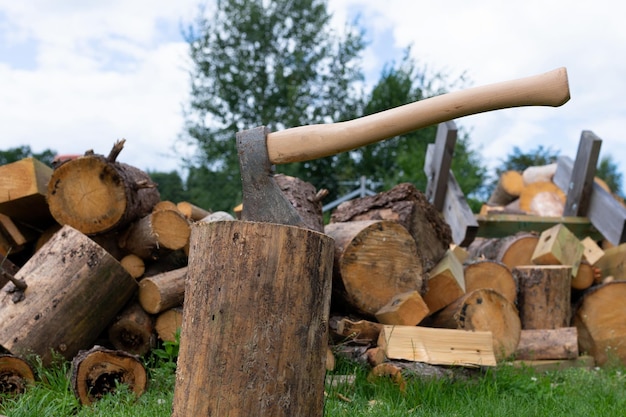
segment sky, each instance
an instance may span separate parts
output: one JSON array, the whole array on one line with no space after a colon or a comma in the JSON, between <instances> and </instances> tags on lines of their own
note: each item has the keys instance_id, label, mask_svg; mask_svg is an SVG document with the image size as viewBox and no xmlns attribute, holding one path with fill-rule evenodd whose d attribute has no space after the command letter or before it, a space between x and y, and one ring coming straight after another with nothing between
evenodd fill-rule
<instances>
[{"instance_id":1,"label":"sky","mask_svg":"<svg viewBox=\"0 0 626 417\"><path fill-rule=\"evenodd\" d=\"M105 2L93 0L0 0L0 150L27 145L36 153L50 148L61 154L81 154L90 149L106 155L117 139L127 139L119 160L147 171L182 171L181 159L194 151L178 138L183 130L183 106L189 101L190 63L181 28L194 21L200 0L112 0ZM465 75L472 87L543 73L562 66L567 68L572 99L561 107L531 107L502 110L459 118L455 122L470 133L470 143L489 168L498 165L517 146L524 152L543 146L575 159L582 130L592 130L602 141L600 157L611 156L622 172L626 171L626 30L613 1L530 0L515 3L492 0L417 1L413 0L329 0L329 8L337 31L357 19L369 43L362 60L369 84L376 82L384 65L401 59L403 50L410 45L414 59L432 71L445 73L451 81Z\"/></svg>"}]
</instances>

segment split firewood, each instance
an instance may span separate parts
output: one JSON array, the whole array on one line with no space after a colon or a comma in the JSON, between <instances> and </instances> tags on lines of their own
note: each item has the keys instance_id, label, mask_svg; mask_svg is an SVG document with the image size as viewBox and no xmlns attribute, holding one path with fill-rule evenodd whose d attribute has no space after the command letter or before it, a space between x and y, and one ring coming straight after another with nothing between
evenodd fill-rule
<instances>
[{"instance_id":1,"label":"split firewood","mask_svg":"<svg viewBox=\"0 0 626 417\"><path fill-rule=\"evenodd\" d=\"M124 268L133 278L137 279L143 276L145 269L145 264L143 260L135 254L130 254L123 257L120 261L120 263Z\"/></svg>"},{"instance_id":2,"label":"split firewood","mask_svg":"<svg viewBox=\"0 0 626 417\"><path fill-rule=\"evenodd\" d=\"M417 247L413 238L405 228L396 222L388 221L361 220L342 223L331 223L326 226L325 233L335 240L335 258L333 278L333 291L336 301L342 301L359 313L372 318L395 294L416 290L420 293L423 287L422 266L418 259Z\"/></svg>"},{"instance_id":3,"label":"split firewood","mask_svg":"<svg viewBox=\"0 0 626 417\"><path fill-rule=\"evenodd\" d=\"M578 333L576 327L563 327L552 329L524 329L521 331L520 340L514 355L517 360L539 360L562 359L574 359L579 356L578 343Z\"/></svg>"},{"instance_id":4,"label":"split firewood","mask_svg":"<svg viewBox=\"0 0 626 417\"><path fill-rule=\"evenodd\" d=\"M548 165L535 166L531 166L526 168L522 173L523 182L524 186L530 185L530 184L538 182L551 182L556 172L557 168L557 163L546 164Z\"/></svg>"},{"instance_id":5,"label":"split firewood","mask_svg":"<svg viewBox=\"0 0 626 417\"><path fill-rule=\"evenodd\" d=\"M488 200L488 205L503 206L518 198L524 187L522 175L519 171L509 170L501 174L495 189L494 190Z\"/></svg>"},{"instance_id":6,"label":"split firewood","mask_svg":"<svg viewBox=\"0 0 626 417\"><path fill-rule=\"evenodd\" d=\"M14 284L6 284L0 293L0 345L12 353L17 355L38 354L45 366L51 362L53 350L60 353L69 360L80 350L93 343L137 289L137 283L111 255L85 235L69 226L64 226L36 253L16 273L15 278L24 280L28 285L21 300L14 300L11 290Z\"/></svg>"},{"instance_id":7,"label":"split firewood","mask_svg":"<svg viewBox=\"0 0 626 417\"><path fill-rule=\"evenodd\" d=\"M413 237L417 245L418 258L424 271L431 270L444 255L452 241L452 235L450 227L445 221L440 213L415 186L409 183L403 183L397 185L388 191L365 197L354 199L343 203L335 209L331 217L331 223L365 220L393 220L405 227Z\"/></svg>"},{"instance_id":8,"label":"split firewood","mask_svg":"<svg viewBox=\"0 0 626 417\"><path fill-rule=\"evenodd\" d=\"M502 263L494 260L482 259L477 259L465 264L463 274L465 282L465 289L468 293L475 290L485 288L491 288L497 291L507 299L510 303L515 303L517 296L517 284L510 269Z\"/></svg>"},{"instance_id":9,"label":"split firewood","mask_svg":"<svg viewBox=\"0 0 626 417\"><path fill-rule=\"evenodd\" d=\"M519 314L523 329L551 329L569 326L571 314L571 266L535 265L537 266L520 266L513 268L513 274L517 279L519 287L518 302Z\"/></svg>"},{"instance_id":10,"label":"split firewood","mask_svg":"<svg viewBox=\"0 0 626 417\"><path fill-rule=\"evenodd\" d=\"M24 360L14 355L6 354L0 354L0 394L4 394L15 395L24 393L27 387L35 382L34 372L30 365Z\"/></svg>"},{"instance_id":11,"label":"split firewood","mask_svg":"<svg viewBox=\"0 0 626 417\"><path fill-rule=\"evenodd\" d=\"M478 331L491 331L493 340L493 352L498 360L502 360L513 354L518 344L521 330L521 324L518 312L514 304L510 302L498 292L492 289L478 289L465 295L449 306L429 317L428 325L442 328Z\"/></svg>"},{"instance_id":12,"label":"split firewood","mask_svg":"<svg viewBox=\"0 0 626 417\"><path fill-rule=\"evenodd\" d=\"M182 325L182 320L183 310L182 306L176 306L178 307L171 308L162 312L157 316L155 324L155 329L159 338L163 341L175 342L177 333L179 332Z\"/></svg>"},{"instance_id":13,"label":"split firewood","mask_svg":"<svg viewBox=\"0 0 626 417\"><path fill-rule=\"evenodd\" d=\"M519 202L520 209L530 214L549 217L558 217L562 216L566 197L563 191L553 182L544 181L532 183L524 187L519 197L520 203Z\"/></svg>"},{"instance_id":14,"label":"split firewood","mask_svg":"<svg viewBox=\"0 0 626 417\"><path fill-rule=\"evenodd\" d=\"M191 231L189 221L177 210L157 210L131 224L121 236L119 242L119 246L127 251L136 255L143 259L157 259L165 253L184 248L188 242Z\"/></svg>"},{"instance_id":15,"label":"split firewood","mask_svg":"<svg viewBox=\"0 0 626 417\"><path fill-rule=\"evenodd\" d=\"M138 302L133 301L121 311L113 321L108 330L108 336L109 340L115 348L135 355L143 356L156 346L156 334L152 317L142 309Z\"/></svg>"},{"instance_id":16,"label":"split firewood","mask_svg":"<svg viewBox=\"0 0 626 417\"><path fill-rule=\"evenodd\" d=\"M191 221L197 221L211 214L211 211L206 210L191 203L186 201L181 202L177 203L177 208L185 217Z\"/></svg>"},{"instance_id":17,"label":"split firewood","mask_svg":"<svg viewBox=\"0 0 626 417\"><path fill-rule=\"evenodd\" d=\"M580 351L585 352L593 356L599 366L604 365L609 359L626 361L626 322L624 318L626 314L626 281L615 281L608 283L591 287L584 295L574 315L573 324L578 329L578 338Z\"/></svg>"},{"instance_id":18,"label":"split firewood","mask_svg":"<svg viewBox=\"0 0 626 417\"><path fill-rule=\"evenodd\" d=\"M108 157L101 155L91 154L66 162L53 171L47 190L47 199L51 214L58 223L63 225L67 224L86 234L98 234L123 227L149 214L160 199L157 187L146 173L132 166L115 161L122 148L123 140L116 143Z\"/></svg>"},{"instance_id":19,"label":"split firewood","mask_svg":"<svg viewBox=\"0 0 626 417\"><path fill-rule=\"evenodd\" d=\"M42 230L54 223L46 199L48 184L53 172L51 168L38 160L33 158L28 158L0 166L0 212L16 221L21 222L37 229Z\"/></svg>"},{"instance_id":20,"label":"split firewood","mask_svg":"<svg viewBox=\"0 0 626 417\"><path fill-rule=\"evenodd\" d=\"M562 224L558 224L543 231L540 236L531 259L532 263L539 265L567 265L571 266L571 273L574 278L578 271L578 267L582 259L584 250L584 246L568 228Z\"/></svg>"},{"instance_id":21,"label":"split firewood","mask_svg":"<svg viewBox=\"0 0 626 417\"><path fill-rule=\"evenodd\" d=\"M597 244L595 240L588 236L581 240L584 248L583 257L590 265L595 266L598 260L600 260L604 255L604 250Z\"/></svg>"},{"instance_id":22,"label":"split firewood","mask_svg":"<svg viewBox=\"0 0 626 417\"><path fill-rule=\"evenodd\" d=\"M469 254L466 248L463 247L452 243L450 244L450 248L449 250L453 253L462 265L469 257Z\"/></svg>"},{"instance_id":23,"label":"split firewood","mask_svg":"<svg viewBox=\"0 0 626 417\"><path fill-rule=\"evenodd\" d=\"M188 267L184 267L142 279L139 283L138 299L143 309L150 314L156 314L181 304L184 300L185 280L187 276Z\"/></svg>"},{"instance_id":24,"label":"split firewood","mask_svg":"<svg viewBox=\"0 0 626 417\"><path fill-rule=\"evenodd\" d=\"M97 401L107 394L115 392L119 384L127 385L138 397L145 392L147 384L147 371L138 357L123 351L106 349L100 346L94 346L91 350L79 352L72 360L71 385L74 393L82 405L89 405Z\"/></svg>"},{"instance_id":25,"label":"split firewood","mask_svg":"<svg viewBox=\"0 0 626 417\"><path fill-rule=\"evenodd\" d=\"M440 310L448 305L452 303L465 294L466 290L463 274L463 266L456 256L449 250L439 262L428 274L428 279L426 285L427 288L422 298L428 307L430 314Z\"/></svg>"},{"instance_id":26,"label":"split firewood","mask_svg":"<svg viewBox=\"0 0 626 417\"><path fill-rule=\"evenodd\" d=\"M396 295L385 305L374 314L379 323L393 325L417 325L422 319L428 315L429 311L428 307L418 292L414 290Z\"/></svg>"},{"instance_id":27,"label":"split firewood","mask_svg":"<svg viewBox=\"0 0 626 417\"><path fill-rule=\"evenodd\" d=\"M532 265L531 259L539 238L538 234L530 232L520 232L516 234L502 238L482 239L477 239L467 248L471 258L478 258L482 257L501 262L510 268L519 265Z\"/></svg>"}]
</instances>

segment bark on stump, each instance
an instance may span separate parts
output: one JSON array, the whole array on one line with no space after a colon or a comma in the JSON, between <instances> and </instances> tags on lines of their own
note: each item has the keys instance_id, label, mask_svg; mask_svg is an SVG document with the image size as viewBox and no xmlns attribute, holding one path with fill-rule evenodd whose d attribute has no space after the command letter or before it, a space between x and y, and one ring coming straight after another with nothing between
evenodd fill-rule
<instances>
[{"instance_id":1,"label":"bark on stump","mask_svg":"<svg viewBox=\"0 0 626 417\"><path fill-rule=\"evenodd\" d=\"M333 252L333 241L327 236L307 229L275 224L234 221L195 224L192 228L190 257L174 398L173 416L312 416L322 416Z\"/></svg>"},{"instance_id":2,"label":"bark on stump","mask_svg":"<svg viewBox=\"0 0 626 417\"><path fill-rule=\"evenodd\" d=\"M518 300L519 313L523 329L552 329L569 326L571 315L571 266L558 266L538 265L536 266L520 266L512 269L513 273L517 279L519 287Z\"/></svg>"},{"instance_id":3,"label":"bark on stump","mask_svg":"<svg viewBox=\"0 0 626 417\"><path fill-rule=\"evenodd\" d=\"M17 356L6 354L0 354L0 394L9 394L14 395L23 393L27 387L27 386L35 382L34 372L30 365L25 361Z\"/></svg>"},{"instance_id":4,"label":"bark on stump","mask_svg":"<svg viewBox=\"0 0 626 417\"><path fill-rule=\"evenodd\" d=\"M17 272L16 278L25 280L28 286L21 301L15 302L10 291L14 284L7 284L0 292L0 345L12 353L22 356L32 353L39 355L46 366L52 358L51 349L59 352L69 360L80 350L92 344L136 291L137 283L111 255L86 236L69 226L64 226Z\"/></svg>"},{"instance_id":5,"label":"bark on stump","mask_svg":"<svg viewBox=\"0 0 626 417\"><path fill-rule=\"evenodd\" d=\"M386 304L397 294L415 290L421 293L423 289L422 268L418 258L417 248L413 238L404 227L393 221L362 220L343 223L332 223L326 226L325 233L335 240L335 255L333 279L333 293L336 302L345 302L352 310L373 319L376 312Z\"/></svg>"}]
</instances>

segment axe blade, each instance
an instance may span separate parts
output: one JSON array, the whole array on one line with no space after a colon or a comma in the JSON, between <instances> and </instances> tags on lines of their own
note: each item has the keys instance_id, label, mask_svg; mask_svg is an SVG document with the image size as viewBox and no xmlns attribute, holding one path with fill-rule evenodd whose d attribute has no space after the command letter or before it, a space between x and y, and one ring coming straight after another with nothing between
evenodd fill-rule
<instances>
[{"instance_id":1,"label":"axe blade","mask_svg":"<svg viewBox=\"0 0 626 417\"><path fill-rule=\"evenodd\" d=\"M241 216L242 220L263 222L290 225L301 227L305 226L299 214L283 193L273 178L274 170L268 155L266 142L269 131L264 125L250 130L239 131L236 135L237 148L239 157L242 186L242 200L243 206Z\"/></svg>"}]
</instances>

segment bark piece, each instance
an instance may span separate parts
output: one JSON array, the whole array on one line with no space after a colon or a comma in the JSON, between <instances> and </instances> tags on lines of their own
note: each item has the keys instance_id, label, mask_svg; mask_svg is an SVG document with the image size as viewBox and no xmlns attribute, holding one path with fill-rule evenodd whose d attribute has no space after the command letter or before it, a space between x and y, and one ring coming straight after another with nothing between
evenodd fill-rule
<instances>
[{"instance_id":1,"label":"bark piece","mask_svg":"<svg viewBox=\"0 0 626 417\"><path fill-rule=\"evenodd\" d=\"M444 257L439 262L428 274L427 289L423 298L428 307L431 314L442 309L464 295L466 291L462 264L452 252L448 251Z\"/></svg>"},{"instance_id":2,"label":"bark piece","mask_svg":"<svg viewBox=\"0 0 626 417\"><path fill-rule=\"evenodd\" d=\"M415 326L425 317L428 315L429 311L428 307L420 295L417 291L410 291L394 296L388 303L375 313L378 322L384 324L411 325Z\"/></svg>"},{"instance_id":3,"label":"bark piece","mask_svg":"<svg viewBox=\"0 0 626 417\"><path fill-rule=\"evenodd\" d=\"M421 293L423 285L422 269L414 239L403 226L393 221L360 220L343 223L332 223L326 226L325 233L335 240L335 258L333 278L333 291L337 301L341 300L357 312L371 318L396 294L415 290Z\"/></svg>"},{"instance_id":4,"label":"bark piece","mask_svg":"<svg viewBox=\"0 0 626 417\"><path fill-rule=\"evenodd\" d=\"M18 161L0 166L0 212L14 219L43 230L54 222L50 212L46 199L48 183L52 175L52 169L35 158L26 158Z\"/></svg>"},{"instance_id":5,"label":"bark piece","mask_svg":"<svg viewBox=\"0 0 626 417\"><path fill-rule=\"evenodd\" d=\"M227 415L232 417L256 415L287 416L319 416L323 415L325 365L332 276L333 242L328 236L308 229L275 224L237 221L194 224L191 240L192 251L190 256L173 407L173 416ZM204 390L197 387L210 388L210 396Z\"/></svg>"},{"instance_id":6,"label":"bark piece","mask_svg":"<svg viewBox=\"0 0 626 417\"><path fill-rule=\"evenodd\" d=\"M551 329L568 326L571 318L571 266L557 266L545 265L543 266L521 266L513 268L513 274L517 279L519 287L518 302L519 313L523 329Z\"/></svg>"},{"instance_id":7,"label":"bark piece","mask_svg":"<svg viewBox=\"0 0 626 417\"><path fill-rule=\"evenodd\" d=\"M529 329L521 331L520 341L515 352L515 358L519 360L542 360L565 359L575 359L579 356L578 345L578 335L576 327L564 327L553 329Z\"/></svg>"},{"instance_id":8,"label":"bark piece","mask_svg":"<svg viewBox=\"0 0 626 417\"><path fill-rule=\"evenodd\" d=\"M502 206L507 204L519 197L524 185L522 175L519 171L509 170L501 174L495 189L494 190L488 200L488 204L491 205Z\"/></svg>"},{"instance_id":9,"label":"bark piece","mask_svg":"<svg viewBox=\"0 0 626 417\"><path fill-rule=\"evenodd\" d=\"M538 234L529 232L520 232L520 233L502 238L484 239L474 241L468 249L471 258L483 257L501 262L510 268L520 265L532 265L532 256L539 239Z\"/></svg>"},{"instance_id":10,"label":"bark piece","mask_svg":"<svg viewBox=\"0 0 626 417\"><path fill-rule=\"evenodd\" d=\"M578 330L579 351L592 355L600 366L611 360L617 360L624 364L626 363L626 322L624 318L626 314L626 281L615 281L592 287L584 295L574 315L573 324Z\"/></svg>"},{"instance_id":11,"label":"bark piece","mask_svg":"<svg viewBox=\"0 0 626 417\"><path fill-rule=\"evenodd\" d=\"M431 364L444 365L477 366L495 366L497 361L493 351L494 345L491 332L487 331L470 331L450 329L432 328L416 326L394 326L384 325L381 331L377 345L382 348L388 358L423 362Z\"/></svg>"},{"instance_id":12,"label":"bark piece","mask_svg":"<svg viewBox=\"0 0 626 417\"><path fill-rule=\"evenodd\" d=\"M468 293L475 290L483 288L491 288L497 291L507 299L510 303L515 303L517 296L517 284L510 269L502 263L497 261L484 259L484 260L479 259L465 264L463 274L465 282L465 289Z\"/></svg>"},{"instance_id":13,"label":"bark piece","mask_svg":"<svg viewBox=\"0 0 626 417\"><path fill-rule=\"evenodd\" d=\"M434 315L430 316L430 324L435 327L480 331L491 331L493 340L493 352L498 360L502 360L513 354L519 341L521 326L519 315L516 307L497 291L490 289L479 289L466 294L455 302Z\"/></svg>"},{"instance_id":14,"label":"bark piece","mask_svg":"<svg viewBox=\"0 0 626 417\"><path fill-rule=\"evenodd\" d=\"M134 355L125 352L106 349L100 346L96 346L87 351L81 351L72 361L71 385L75 395L83 405L89 405L102 398L106 394L115 392L118 384L126 384L139 397L145 392L147 384L147 372L140 360Z\"/></svg>"},{"instance_id":15,"label":"bark piece","mask_svg":"<svg viewBox=\"0 0 626 417\"><path fill-rule=\"evenodd\" d=\"M0 345L12 353L17 355L38 354L46 366L52 358L51 349L59 352L69 360L80 350L92 344L136 291L137 283L111 255L85 235L69 226L64 226L17 272L16 278L25 280L28 285L22 301L14 302L10 289L14 284L7 284L0 292Z\"/></svg>"},{"instance_id":16,"label":"bark piece","mask_svg":"<svg viewBox=\"0 0 626 417\"><path fill-rule=\"evenodd\" d=\"M151 314L157 314L171 308L182 304L184 299L185 286L185 282L187 275L188 267L184 267L142 279L139 283L139 289L138 296L139 302L145 311Z\"/></svg>"},{"instance_id":17,"label":"bark piece","mask_svg":"<svg viewBox=\"0 0 626 417\"><path fill-rule=\"evenodd\" d=\"M108 330L108 336L110 341L115 348L139 356L143 356L156 346L156 334L154 328L153 319L149 314L145 312L137 302L133 301L121 311L111 324Z\"/></svg>"},{"instance_id":18,"label":"bark piece","mask_svg":"<svg viewBox=\"0 0 626 417\"><path fill-rule=\"evenodd\" d=\"M47 199L52 216L60 224L69 225L86 234L97 234L121 228L147 215L160 200L160 195L155 185L146 173L134 167L100 155L89 155L66 162L55 169L48 184Z\"/></svg>"},{"instance_id":19,"label":"bark piece","mask_svg":"<svg viewBox=\"0 0 626 417\"><path fill-rule=\"evenodd\" d=\"M35 382L34 372L30 365L24 360L14 355L6 354L0 354L0 394L7 394L14 395L23 393L29 385Z\"/></svg>"},{"instance_id":20,"label":"bark piece","mask_svg":"<svg viewBox=\"0 0 626 417\"><path fill-rule=\"evenodd\" d=\"M534 264L541 265L567 265L571 266L571 272L572 276L576 276L580 262L582 258L584 250L583 244L577 239L575 235L571 232L563 224L557 224L541 233L531 259Z\"/></svg>"},{"instance_id":21,"label":"bark piece","mask_svg":"<svg viewBox=\"0 0 626 417\"><path fill-rule=\"evenodd\" d=\"M164 311L157 316L155 324L155 329L159 338L163 341L173 342L176 340L176 336L180 331L182 324L182 318L183 310L182 305L178 307L175 307L168 310Z\"/></svg>"},{"instance_id":22,"label":"bark piece","mask_svg":"<svg viewBox=\"0 0 626 417\"><path fill-rule=\"evenodd\" d=\"M333 213L331 217L331 223L365 220L391 220L396 221L406 228L416 241L418 254L423 270L428 271L441 259L449 248L452 238L450 227L443 219L441 214L414 185L407 183L400 183L388 191L374 195L356 199L342 203Z\"/></svg>"}]
</instances>

